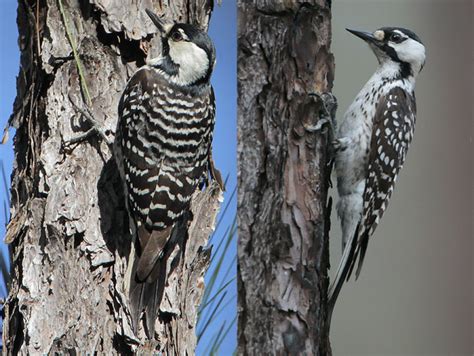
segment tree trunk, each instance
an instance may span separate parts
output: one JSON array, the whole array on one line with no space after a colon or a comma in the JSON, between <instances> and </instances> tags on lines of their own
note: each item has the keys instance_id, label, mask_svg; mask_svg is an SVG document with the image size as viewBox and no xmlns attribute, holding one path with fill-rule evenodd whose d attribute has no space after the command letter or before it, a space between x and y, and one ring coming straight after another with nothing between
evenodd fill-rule
<instances>
[{"instance_id":1,"label":"tree trunk","mask_svg":"<svg viewBox=\"0 0 474 356\"><path fill-rule=\"evenodd\" d=\"M213 0L137 0L108 1L98 0L19 0L18 16L21 56L21 68L17 83L18 93L10 124L17 128L15 140L15 162L12 177L12 199L11 216L6 239L12 246L13 258L11 291L5 306L4 351L9 354L92 353L115 353L126 354L134 351L150 354L152 349L170 355L193 354L196 341L194 330L198 306L204 289L203 276L209 262L210 251L204 249L215 222L221 193L215 183L195 194L192 204L194 218L189 230L189 238L179 260L177 251L169 260L172 265L155 329L156 341L147 340L142 334L133 335L129 313L126 270L131 244L122 188L110 149L116 125L118 101L128 79L144 61L149 47L158 54L161 43L156 29L145 13L145 7L180 22L198 23L207 28L213 5ZM74 143L76 138L90 128L87 111L91 113L107 140L93 134L85 140ZM80 63L74 56L72 47L76 47ZM78 69L81 62L84 81Z\"/></svg>"},{"instance_id":2,"label":"tree trunk","mask_svg":"<svg viewBox=\"0 0 474 356\"><path fill-rule=\"evenodd\" d=\"M324 130L314 132L307 128L316 126L324 106L318 97L308 95L313 92L320 93L330 91L332 87L334 67L333 55L329 52L331 36L330 1L321 0L286 2L271 0L253 2L240 0L238 4L239 25L238 30L238 217L238 293L239 309L238 334L239 354L246 355L274 354L279 355L326 355L331 354L328 335L330 326L326 323L329 256L328 251L328 239L330 204L327 199L331 167L328 163L328 133Z\"/></svg>"}]
</instances>

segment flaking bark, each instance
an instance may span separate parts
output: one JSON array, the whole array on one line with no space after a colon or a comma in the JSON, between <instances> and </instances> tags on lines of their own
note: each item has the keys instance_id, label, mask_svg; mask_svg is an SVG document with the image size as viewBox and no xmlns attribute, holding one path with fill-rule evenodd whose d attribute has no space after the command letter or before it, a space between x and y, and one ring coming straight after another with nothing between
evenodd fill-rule
<instances>
[{"instance_id":1,"label":"flaking bark","mask_svg":"<svg viewBox=\"0 0 474 356\"><path fill-rule=\"evenodd\" d=\"M157 323L157 343L132 334L125 290L129 279L126 274L131 242L122 188L109 145L113 140L117 117L117 105L126 82L137 67L144 64L147 50L151 45L153 54L160 52L159 36L152 36L156 30L143 11L146 7L177 21L196 23L207 26L213 6L212 0L135 1L62 0L69 28L84 69L85 79L92 101L90 110L107 140L94 135L75 144L66 144L91 128L81 111L86 109L87 98L81 90L79 75L57 0L20 0L18 11L18 23L20 36L21 66L17 82L18 92L10 124L16 128L14 170L12 176L12 198L11 217L6 238L13 251L12 283L5 307L4 336L4 354L94 353L125 354L133 351L149 353L156 350L172 355L193 354L196 342L195 333L197 310L204 289L203 276L209 263L210 250L203 249L214 226L222 192L214 182L205 191L195 193L192 204L194 218L189 230L190 237L179 260L177 251L169 259L174 264L166 288Z\"/></svg>"},{"instance_id":2,"label":"flaking bark","mask_svg":"<svg viewBox=\"0 0 474 356\"><path fill-rule=\"evenodd\" d=\"M330 355L329 326L326 322L327 306L326 296L328 284L328 238L330 203L327 196L330 174L327 130L313 132L307 129L317 124L322 112L322 104L318 97L308 94L328 92L332 89L334 66L333 57L329 50L331 37L331 24L330 1L319 0L307 1L249 1L239 0L238 5L238 99L238 294L239 308L238 333L239 355Z\"/></svg>"}]
</instances>

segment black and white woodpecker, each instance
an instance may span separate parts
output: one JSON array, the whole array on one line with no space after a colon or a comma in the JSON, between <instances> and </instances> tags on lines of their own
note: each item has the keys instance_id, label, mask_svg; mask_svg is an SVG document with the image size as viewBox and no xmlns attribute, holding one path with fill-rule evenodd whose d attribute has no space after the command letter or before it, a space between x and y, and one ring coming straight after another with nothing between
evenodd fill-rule
<instances>
[{"instance_id":1,"label":"black and white woodpecker","mask_svg":"<svg viewBox=\"0 0 474 356\"><path fill-rule=\"evenodd\" d=\"M114 148L116 161L125 187L127 206L136 243L137 255L134 262L130 292L130 303L135 330L143 311L145 316L148 336L154 333L153 328L165 282L159 278L171 250L177 244L171 240L173 229L189 209L191 197L200 184L213 170L211 151L215 114L215 101L210 79L215 63L215 48L207 33L195 25L180 23L169 23L162 20L153 12L145 10L161 33L162 43L162 54L157 58L152 58L132 76L123 92L119 105L119 117Z\"/></svg>"},{"instance_id":2,"label":"black and white woodpecker","mask_svg":"<svg viewBox=\"0 0 474 356\"><path fill-rule=\"evenodd\" d=\"M349 278L357 262L356 279L359 275L369 240L385 211L414 133L416 110L414 90L415 81L425 62L425 47L415 33L404 28L384 27L372 33L352 30L347 30L367 42L377 58L379 65L376 71L359 93L346 112L337 134L335 164L339 197L337 208L338 215L341 220L343 253L335 278L329 289L329 304L333 307L343 283Z\"/></svg>"}]
</instances>

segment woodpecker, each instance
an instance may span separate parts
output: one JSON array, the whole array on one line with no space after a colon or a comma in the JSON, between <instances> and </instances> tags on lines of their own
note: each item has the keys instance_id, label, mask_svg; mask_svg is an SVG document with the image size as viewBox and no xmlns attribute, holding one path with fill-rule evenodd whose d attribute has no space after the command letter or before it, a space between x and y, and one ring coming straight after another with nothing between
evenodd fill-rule
<instances>
[{"instance_id":1,"label":"woodpecker","mask_svg":"<svg viewBox=\"0 0 474 356\"><path fill-rule=\"evenodd\" d=\"M339 128L335 142L335 164L339 197L337 208L338 215L341 221L343 253L335 278L329 289L329 304L333 307L343 283L348 280L357 262L356 279L359 275L369 240L386 209L399 173L403 165L414 132L416 111L414 88L416 79L425 62L425 47L417 35L411 31L400 27L383 27L372 33L346 29L350 32L367 42L377 58L379 65L375 72L356 97L346 112Z\"/></svg>"},{"instance_id":2,"label":"woodpecker","mask_svg":"<svg viewBox=\"0 0 474 356\"><path fill-rule=\"evenodd\" d=\"M211 156L211 146L215 116L215 101L210 79L215 63L215 48L207 33L195 25L183 23L169 23L162 20L148 8L146 12L161 33L162 47L161 57L149 59L146 64L137 70L127 83L119 103L119 116L114 147L115 159L125 187L126 201L133 233L136 237L137 255L133 262L129 296L135 332L138 321L144 312L148 336L154 333L154 324L164 288L166 269L166 261L176 244L174 230L189 209L191 197L200 184L207 179L208 173L216 178ZM218 175L217 180L222 184Z\"/></svg>"}]
</instances>

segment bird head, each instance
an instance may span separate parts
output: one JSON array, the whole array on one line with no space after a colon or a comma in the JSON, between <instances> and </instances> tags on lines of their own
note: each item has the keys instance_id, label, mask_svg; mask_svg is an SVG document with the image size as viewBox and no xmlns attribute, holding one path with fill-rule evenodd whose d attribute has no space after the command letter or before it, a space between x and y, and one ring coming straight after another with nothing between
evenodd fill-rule
<instances>
[{"instance_id":1,"label":"bird head","mask_svg":"<svg viewBox=\"0 0 474 356\"><path fill-rule=\"evenodd\" d=\"M399 74L403 77L414 77L421 71L425 63L425 47L417 35L410 30L398 27L383 27L372 33L363 31L359 31L348 29L348 31L367 42L373 51L381 65L391 65L396 64L399 68Z\"/></svg>"},{"instance_id":2,"label":"bird head","mask_svg":"<svg viewBox=\"0 0 474 356\"><path fill-rule=\"evenodd\" d=\"M205 31L195 25L182 23L171 23L163 21L154 13L146 8L146 12L161 33L162 41L162 56L158 58L153 58L146 63L151 66L157 66L170 76L170 79L180 85L187 86L202 84L209 82L212 71L215 64L216 56L214 45Z\"/></svg>"}]
</instances>

